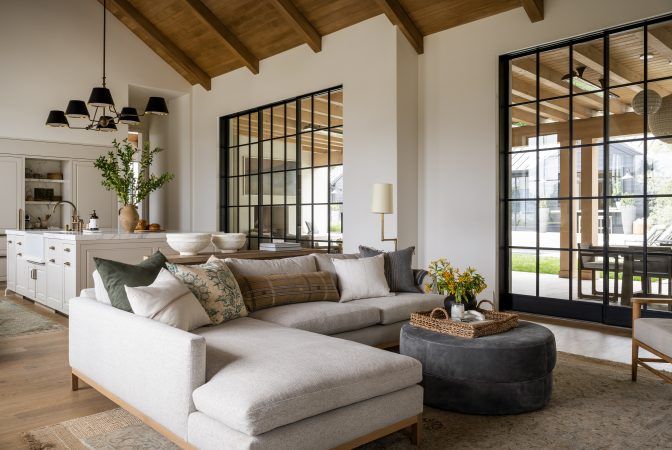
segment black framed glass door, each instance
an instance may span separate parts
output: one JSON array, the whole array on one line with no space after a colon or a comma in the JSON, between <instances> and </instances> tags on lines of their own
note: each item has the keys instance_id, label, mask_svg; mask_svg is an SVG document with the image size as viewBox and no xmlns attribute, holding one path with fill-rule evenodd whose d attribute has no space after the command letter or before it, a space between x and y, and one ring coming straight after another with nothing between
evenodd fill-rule
<instances>
[{"instance_id":1,"label":"black framed glass door","mask_svg":"<svg viewBox=\"0 0 672 450\"><path fill-rule=\"evenodd\" d=\"M515 310L629 326L631 318L630 304L634 296L672 296L672 49L663 45L672 33L672 16L666 16L500 57L500 243L500 296L503 306ZM649 314L670 315L666 308L653 307Z\"/></svg>"}]
</instances>

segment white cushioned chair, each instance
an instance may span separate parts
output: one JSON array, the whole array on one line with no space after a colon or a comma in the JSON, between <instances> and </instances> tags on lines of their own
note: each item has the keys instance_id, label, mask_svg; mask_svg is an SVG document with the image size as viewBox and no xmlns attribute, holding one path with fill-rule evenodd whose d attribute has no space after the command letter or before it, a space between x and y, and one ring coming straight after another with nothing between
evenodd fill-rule
<instances>
[{"instance_id":1,"label":"white cushioned chair","mask_svg":"<svg viewBox=\"0 0 672 450\"><path fill-rule=\"evenodd\" d=\"M638 366L642 366L660 377L668 383L672 383L672 376L653 367L648 364L652 362L659 363L668 363L672 364L672 319L661 318L641 317L641 311L642 305L659 304L663 304L672 305L672 299L648 298L632 298L632 312L633 316L632 331L632 380L636 382ZM639 358L639 352L640 347L659 357L657 358Z\"/></svg>"}]
</instances>

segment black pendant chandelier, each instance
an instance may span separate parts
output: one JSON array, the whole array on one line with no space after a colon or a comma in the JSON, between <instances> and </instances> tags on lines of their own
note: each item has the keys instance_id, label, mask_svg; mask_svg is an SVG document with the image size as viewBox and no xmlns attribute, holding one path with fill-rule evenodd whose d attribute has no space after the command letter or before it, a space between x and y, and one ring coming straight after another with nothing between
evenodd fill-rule
<instances>
[{"instance_id":1,"label":"black pendant chandelier","mask_svg":"<svg viewBox=\"0 0 672 450\"><path fill-rule=\"evenodd\" d=\"M112 132L117 130L117 122L129 125L140 125L140 117L146 114L168 115L167 103L163 97L149 97L147 105L143 114L139 114L135 108L129 107L123 107L119 113L116 109L110 90L106 86L106 0L103 0L103 68L102 87L93 87L88 102L89 106L95 108L93 115L90 114L86 103L81 100L70 100L65 111L59 110L51 110L46 121L46 125L52 127L67 127L73 129L82 129L106 132ZM70 125L68 118L86 119L90 122L86 126L78 127Z\"/></svg>"}]
</instances>

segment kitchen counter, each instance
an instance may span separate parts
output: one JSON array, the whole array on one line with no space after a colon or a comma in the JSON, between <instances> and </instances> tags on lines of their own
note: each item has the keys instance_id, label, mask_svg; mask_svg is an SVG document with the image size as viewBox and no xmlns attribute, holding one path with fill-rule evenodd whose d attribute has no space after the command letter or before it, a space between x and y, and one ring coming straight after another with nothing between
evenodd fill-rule
<instances>
[{"instance_id":1,"label":"kitchen counter","mask_svg":"<svg viewBox=\"0 0 672 450\"><path fill-rule=\"evenodd\" d=\"M32 235L41 235L46 238L71 241L90 240L124 240L147 239L166 239L166 232L160 232L127 233L112 229L104 229L99 232L82 232L54 230L6 230L7 235L17 235L21 236Z\"/></svg>"}]
</instances>

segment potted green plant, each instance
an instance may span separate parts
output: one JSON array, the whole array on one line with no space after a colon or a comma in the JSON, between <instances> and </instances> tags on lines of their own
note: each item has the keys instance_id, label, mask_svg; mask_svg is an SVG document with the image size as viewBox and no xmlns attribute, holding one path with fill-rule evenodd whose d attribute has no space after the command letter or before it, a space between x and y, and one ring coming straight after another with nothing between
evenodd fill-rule
<instances>
[{"instance_id":1,"label":"potted green plant","mask_svg":"<svg viewBox=\"0 0 672 450\"><path fill-rule=\"evenodd\" d=\"M431 280L431 284L428 289L447 296L444 302L445 308L451 311L451 317L455 315L461 318L465 309L476 309L476 295L487 288L484 277L473 268L469 267L462 272L457 268L453 267L445 258L441 258L430 262L428 269L428 273Z\"/></svg>"},{"instance_id":2,"label":"potted green plant","mask_svg":"<svg viewBox=\"0 0 672 450\"><path fill-rule=\"evenodd\" d=\"M159 189L174 178L174 174L168 172L158 175L148 173L155 156L163 150L157 147L152 150L147 141L141 150L134 146L125 139L120 143L116 139L112 142L114 149L96 159L94 165L102 174L102 184L107 190L116 192L119 202L123 205L119 211L119 222L122 229L127 232L133 232L139 220L137 205L145 199L153 192Z\"/></svg>"}]
</instances>

